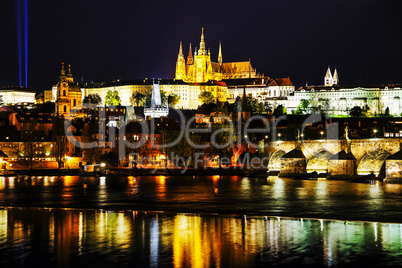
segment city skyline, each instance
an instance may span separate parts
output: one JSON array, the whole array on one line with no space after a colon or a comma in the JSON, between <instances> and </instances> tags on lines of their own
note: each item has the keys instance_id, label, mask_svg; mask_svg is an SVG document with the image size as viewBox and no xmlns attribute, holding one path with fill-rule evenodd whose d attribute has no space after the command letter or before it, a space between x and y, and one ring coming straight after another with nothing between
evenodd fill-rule
<instances>
[{"instance_id":1,"label":"city skyline","mask_svg":"<svg viewBox=\"0 0 402 268\"><path fill-rule=\"evenodd\" d=\"M28 51L28 87L38 91L51 88L56 82L61 62L70 62L77 81L91 82L153 78L174 78L175 64L180 41L186 56L190 42L194 50L199 43L201 28L205 28L206 47L211 49L211 58L216 62L220 41L224 60L231 61L246 61L250 59L257 71L271 77L291 77L296 87L307 84L320 85L328 65L339 70L340 84L382 84L402 82L402 68L398 63L402 58L399 48L401 41L402 20L398 14L400 3L396 1L343 1L320 3L323 1L299 1L289 0L278 3L270 1L237 1L205 2L201 4L178 1L163 2L153 1L138 4L127 1L117 4L105 1L55 3L48 1L34 2L28 1L29 18ZM1 16L0 31L8 40L0 45L0 55L3 63L0 67L0 86L14 86L19 85L16 6L13 1L4 1L0 4Z\"/></svg>"}]
</instances>

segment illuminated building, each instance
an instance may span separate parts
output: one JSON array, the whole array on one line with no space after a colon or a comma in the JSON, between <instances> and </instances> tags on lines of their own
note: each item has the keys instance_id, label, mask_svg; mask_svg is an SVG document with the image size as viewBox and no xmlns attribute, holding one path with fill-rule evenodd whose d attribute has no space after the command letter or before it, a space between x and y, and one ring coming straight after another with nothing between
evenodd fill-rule
<instances>
[{"instance_id":1,"label":"illuminated building","mask_svg":"<svg viewBox=\"0 0 402 268\"><path fill-rule=\"evenodd\" d=\"M287 97L286 106L287 112L296 111L302 99L309 100L310 102L310 110L319 109L324 110L331 114L340 114L346 115L353 107L358 106L362 108L368 107L368 112L372 115L384 113L387 107L389 108L390 114L399 116L402 111L402 105L400 97L402 94L402 89L400 85L385 85L364 87L360 86L340 86L337 71L336 69L333 77L332 75L329 68L324 78L324 85L316 86L303 86Z\"/></svg>"},{"instance_id":2,"label":"illuminated building","mask_svg":"<svg viewBox=\"0 0 402 268\"><path fill-rule=\"evenodd\" d=\"M34 103L36 102L35 97L36 92L23 87L10 87L6 88L0 89L0 97L1 95L5 106L6 105L11 105L27 103Z\"/></svg>"},{"instance_id":3,"label":"illuminated building","mask_svg":"<svg viewBox=\"0 0 402 268\"><path fill-rule=\"evenodd\" d=\"M82 104L83 96L81 89L75 84L74 85L74 80L71 71L70 64L69 66L67 75L64 68L64 63L62 63L61 73L59 77L59 81L56 85L52 87L52 100L56 102L56 112L60 114L67 114L72 109L77 109L81 108Z\"/></svg>"},{"instance_id":4,"label":"illuminated building","mask_svg":"<svg viewBox=\"0 0 402 268\"><path fill-rule=\"evenodd\" d=\"M204 83L213 80L219 81L225 79L252 78L260 77L256 72L256 69L253 68L250 61L238 62L230 62L224 63L223 61L221 44L219 44L219 49L218 62L211 62L211 54L209 50L207 52L204 37L204 29L202 29L201 39L198 51L195 49L193 57L190 45L189 52L186 62L183 52L182 43L180 43L179 52L176 67L175 79L183 80L183 81L191 83Z\"/></svg>"},{"instance_id":5,"label":"illuminated building","mask_svg":"<svg viewBox=\"0 0 402 268\"><path fill-rule=\"evenodd\" d=\"M234 102L237 97L242 97L244 89L246 91L246 95L250 95L254 98L261 102L269 103L274 109L279 105L287 106L288 99L286 98L290 95L294 93L295 89L290 79L291 78L275 78L275 79L268 77L260 77L256 78L232 79L223 80L227 84L229 97L228 98L228 102Z\"/></svg>"}]
</instances>

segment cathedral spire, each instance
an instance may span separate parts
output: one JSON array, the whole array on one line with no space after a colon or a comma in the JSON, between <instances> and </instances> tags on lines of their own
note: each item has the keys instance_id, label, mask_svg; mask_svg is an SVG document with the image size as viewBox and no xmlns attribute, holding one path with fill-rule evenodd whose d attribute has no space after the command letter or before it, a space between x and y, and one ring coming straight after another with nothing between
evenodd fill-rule
<instances>
[{"instance_id":1,"label":"cathedral spire","mask_svg":"<svg viewBox=\"0 0 402 268\"><path fill-rule=\"evenodd\" d=\"M222 64L222 55L221 46L221 42L219 43L219 47L218 62L221 66Z\"/></svg>"},{"instance_id":2,"label":"cathedral spire","mask_svg":"<svg viewBox=\"0 0 402 268\"><path fill-rule=\"evenodd\" d=\"M204 28L202 28L202 31L200 44L200 48L198 52L199 55L205 55L206 53L205 47L204 34Z\"/></svg>"},{"instance_id":3,"label":"cathedral spire","mask_svg":"<svg viewBox=\"0 0 402 268\"><path fill-rule=\"evenodd\" d=\"M182 43L180 40L179 54L179 56L183 56L184 57L183 51L182 48Z\"/></svg>"},{"instance_id":4,"label":"cathedral spire","mask_svg":"<svg viewBox=\"0 0 402 268\"><path fill-rule=\"evenodd\" d=\"M187 59L187 65L192 65L194 62L192 54L191 43L190 43L188 56Z\"/></svg>"}]
</instances>

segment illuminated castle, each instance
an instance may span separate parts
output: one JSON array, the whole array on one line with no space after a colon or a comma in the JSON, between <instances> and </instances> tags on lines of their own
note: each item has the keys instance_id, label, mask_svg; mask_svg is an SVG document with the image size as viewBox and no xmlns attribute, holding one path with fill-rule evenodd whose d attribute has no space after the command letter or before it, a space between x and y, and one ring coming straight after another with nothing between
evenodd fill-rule
<instances>
[{"instance_id":1,"label":"illuminated castle","mask_svg":"<svg viewBox=\"0 0 402 268\"><path fill-rule=\"evenodd\" d=\"M205 49L204 30L202 30L200 45L199 49L194 51L194 58L191 49L191 45L190 43L189 53L186 61L184 56L181 41L176 67L175 79L191 83L204 83L213 80L219 81L225 79L248 78L255 78L259 76L256 73L256 69L253 69L250 61L240 62L233 62L223 63L221 44L219 44L219 49L218 62L212 62L210 51Z\"/></svg>"}]
</instances>

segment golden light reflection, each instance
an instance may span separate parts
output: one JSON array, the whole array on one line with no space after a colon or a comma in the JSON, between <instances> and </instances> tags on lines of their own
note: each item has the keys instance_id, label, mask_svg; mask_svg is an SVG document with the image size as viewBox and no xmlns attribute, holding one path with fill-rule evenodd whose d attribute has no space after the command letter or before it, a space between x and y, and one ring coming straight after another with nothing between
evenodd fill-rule
<instances>
[{"instance_id":1,"label":"golden light reflection","mask_svg":"<svg viewBox=\"0 0 402 268\"><path fill-rule=\"evenodd\" d=\"M47 249L59 265L71 264L71 258L78 255L98 253L104 256L114 255L113 261L127 261L127 256L131 256L134 266L168 266L172 264L176 267L207 267L234 266L243 267L258 266L267 261L279 263L294 257L295 251L305 254L317 256L317 260L322 264L330 266L341 266L337 259L350 254L357 256L366 256L372 252L363 252L374 248L375 253L399 255L402 242L402 224L331 221L327 220L293 219L282 217L271 217L173 214L131 211L80 210L68 209L40 209L2 208L0 212L0 245L10 242L20 252L29 255L34 237L40 237L46 243L48 238L48 247L41 248L45 253ZM148 263L134 263L140 258Z\"/></svg>"},{"instance_id":2,"label":"golden light reflection","mask_svg":"<svg viewBox=\"0 0 402 268\"><path fill-rule=\"evenodd\" d=\"M161 200L164 200L166 197L166 190L167 192L166 185L166 181L167 177L165 176L156 176L155 180L157 184L156 193L157 197Z\"/></svg>"},{"instance_id":3,"label":"golden light reflection","mask_svg":"<svg viewBox=\"0 0 402 268\"><path fill-rule=\"evenodd\" d=\"M64 185L64 186L69 187L77 183L79 178L78 176L66 176L62 177Z\"/></svg>"},{"instance_id":4,"label":"golden light reflection","mask_svg":"<svg viewBox=\"0 0 402 268\"><path fill-rule=\"evenodd\" d=\"M8 180L8 186L10 189L14 188L14 186L15 178L13 177L9 177Z\"/></svg>"},{"instance_id":5,"label":"golden light reflection","mask_svg":"<svg viewBox=\"0 0 402 268\"><path fill-rule=\"evenodd\" d=\"M8 214L7 216L8 211L4 209L1 209L0 212L0 245L4 245L7 240L7 230L8 218Z\"/></svg>"},{"instance_id":6,"label":"golden light reflection","mask_svg":"<svg viewBox=\"0 0 402 268\"><path fill-rule=\"evenodd\" d=\"M5 187L5 177L0 177L0 190L4 189Z\"/></svg>"}]
</instances>

